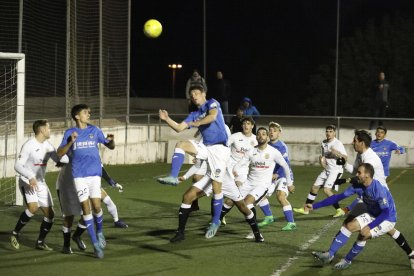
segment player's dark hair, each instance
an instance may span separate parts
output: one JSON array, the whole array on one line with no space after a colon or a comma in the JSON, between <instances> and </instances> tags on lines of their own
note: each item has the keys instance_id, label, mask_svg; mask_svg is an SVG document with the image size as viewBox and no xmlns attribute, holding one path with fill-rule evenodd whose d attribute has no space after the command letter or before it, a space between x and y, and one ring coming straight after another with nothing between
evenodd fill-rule
<instances>
[{"instance_id":1,"label":"player's dark hair","mask_svg":"<svg viewBox=\"0 0 414 276\"><path fill-rule=\"evenodd\" d=\"M333 125L330 125L326 126L326 130L330 130L331 129L336 132L336 126L332 124Z\"/></svg>"},{"instance_id":2,"label":"player's dark hair","mask_svg":"<svg viewBox=\"0 0 414 276\"><path fill-rule=\"evenodd\" d=\"M371 178L374 176L375 171L373 166L371 165L373 164L367 163L361 163L359 167L363 167L365 171L365 172L369 174Z\"/></svg>"},{"instance_id":3,"label":"player's dark hair","mask_svg":"<svg viewBox=\"0 0 414 276\"><path fill-rule=\"evenodd\" d=\"M76 115L78 115L81 111L85 109L89 109L89 106L85 104L79 104L74 106L73 106L71 110L71 115L72 119L76 121Z\"/></svg>"},{"instance_id":4,"label":"player's dark hair","mask_svg":"<svg viewBox=\"0 0 414 276\"><path fill-rule=\"evenodd\" d=\"M40 131L40 127L45 126L47 125L48 121L49 120L43 119L39 120L37 120L34 122L32 127L35 134L38 134Z\"/></svg>"},{"instance_id":5,"label":"player's dark hair","mask_svg":"<svg viewBox=\"0 0 414 276\"><path fill-rule=\"evenodd\" d=\"M200 90L202 92L206 92L207 90L205 86L202 82L191 82L190 85L189 91L191 92L193 90Z\"/></svg>"},{"instance_id":6,"label":"player's dark hair","mask_svg":"<svg viewBox=\"0 0 414 276\"><path fill-rule=\"evenodd\" d=\"M256 132L257 134L260 130L264 130L268 136L268 129L264 127L259 127Z\"/></svg>"},{"instance_id":7,"label":"player's dark hair","mask_svg":"<svg viewBox=\"0 0 414 276\"><path fill-rule=\"evenodd\" d=\"M387 128L383 126L378 126L376 130L382 130L386 133L384 134L387 134Z\"/></svg>"},{"instance_id":8,"label":"player's dark hair","mask_svg":"<svg viewBox=\"0 0 414 276\"><path fill-rule=\"evenodd\" d=\"M355 130L355 134L357 141L362 142L360 141L364 142L364 143L366 147L370 147L370 146L372 139L371 133L365 130Z\"/></svg>"},{"instance_id":9,"label":"player's dark hair","mask_svg":"<svg viewBox=\"0 0 414 276\"><path fill-rule=\"evenodd\" d=\"M243 121L249 121L253 126L255 123L254 119L250 116L246 116L241 119L241 123L245 122Z\"/></svg>"}]
</instances>

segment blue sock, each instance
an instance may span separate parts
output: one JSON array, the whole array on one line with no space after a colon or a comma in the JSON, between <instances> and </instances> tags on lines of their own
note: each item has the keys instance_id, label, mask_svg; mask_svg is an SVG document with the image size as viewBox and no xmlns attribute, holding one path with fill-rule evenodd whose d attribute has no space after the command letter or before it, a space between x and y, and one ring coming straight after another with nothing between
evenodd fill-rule
<instances>
[{"instance_id":1,"label":"blue sock","mask_svg":"<svg viewBox=\"0 0 414 276\"><path fill-rule=\"evenodd\" d=\"M223 204L223 193L215 195L214 196L213 202L212 200L213 206L212 223L219 224L220 224L220 217Z\"/></svg>"},{"instance_id":2,"label":"blue sock","mask_svg":"<svg viewBox=\"0 0 414 276\"><path fill-rule=\"evenodd\" d=\"M294 219L292 210L284 210L284 215L287 221L288 222L292 222L293 224L294 220Z\"/></svg>"},{"instance_id":3,"label":"blue sock","mask_svg":"<svg viewBox=\"0 0 414 276\"><path fill-rule=\"evenodd\" d=\"M93 244L94 244L98 242L96 236L96 234L94 224L94 220L92 216L93 215L88 215L92 218L87 219L86 220L84 216L84 223L85 223L88 234L92 243Z\"/></svg>"},{"instance_id":4,"label":"blue sock","mask_svg":"<svg viewBox=\"0 0 414 276\"><path fill-rule=\"evenodd\" d=\"M175 149L175 151L172 157L171 170L171 171L170 175L174 177L178 177L178 175L184 161L185 153L182 149Z\"/></svg>"},{"instance_id":5,"label":"blue sock","mask_svg":"<svg viewBox=\"0 0 414 276\"><path fill-rule=\"evenodd\" d=\"M261 206L260 207L263 212L265 216L273 216L272 212L270 208L270 204L265 204L267 205Z\"/></svg>"},{"instance_id":6,"label":"blue sock","mask_svg":"<svg viewBox=\"0 0 414 276\"><path fill-rule=\"evenodd\" d=\"M103 230L103 213L101 209L101 212L95 215L94 218L96 225L96 231L97 233L101 233Z\"/></svg>"},{"instance_id":7,"label":"blue sock","mask_svg":"<svg viewBox=\"0 0 414 276\"><path fill-rule=\"evenodd\" d=\"M353 246L346 256L345 259L347 262L351 262L363 249L365 247L366 241L356 241Z\"/></svg>"},{"instance_id":8,"label":"blue sock","mask_svg":"<svg viewBox=\"0 0 414 276\"><path fill-rule=\"evenodd\" d=\"M329 249L329 252L330 256L334 256L337 251L343 246L345 245L345 244L349 239L352 233L347 229L343 226L342 226L340 231L334 238Z\"/></svg>"}]
</instances>

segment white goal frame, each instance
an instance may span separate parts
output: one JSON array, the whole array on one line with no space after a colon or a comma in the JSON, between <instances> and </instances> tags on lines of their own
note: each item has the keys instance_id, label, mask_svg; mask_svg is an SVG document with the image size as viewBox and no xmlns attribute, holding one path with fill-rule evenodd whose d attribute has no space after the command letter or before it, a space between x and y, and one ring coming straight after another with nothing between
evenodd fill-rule
<instances>
[{"instance_id":1,"label":"white goal frame","mask_svg":"<svg viewBox=\"0 0 414 276\"><path fill-rule=\"evenodd\" d=\"M16 161L24 139L24 127L25 93L25 54L21 53L14 53L0 52L0 59L16 60L17 78L17 83L16 90L17 94L16 119L16 152L15 159ZM19 185L19 178L16 174L15 191L15 202L12 204L19 205L23 205L23 197L20 190Z\"/></svg>"}]
</instances>

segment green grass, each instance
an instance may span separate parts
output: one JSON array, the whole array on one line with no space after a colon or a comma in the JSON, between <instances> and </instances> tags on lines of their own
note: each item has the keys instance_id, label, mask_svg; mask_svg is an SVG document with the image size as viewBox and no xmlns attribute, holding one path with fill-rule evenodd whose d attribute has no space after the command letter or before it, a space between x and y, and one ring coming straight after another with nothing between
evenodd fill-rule
<instances>
[{"instance_id":1,"label":"green grass","mask_svg":"<svg viewBox=\"0 0 414 276\"><path fill-rule=\"evenodd\" d=\"M329 207L320 209L307 216L295 216L299 230L285 233L280 230L285 224L281 209L275 198L271 199L273 213L278 217L276 222L262 231L266 241L261 245L243 238L251 230L236 209L227 216L227 226L220 228L217 236L210 240L204 239L204 230L209 222L210 199L206 198L200 200L201 210L192 214L188 222L185 241L177 244L170 244L169 240L177 226L177 213L183 192L190 186L189 182L181 183L178 187L164 186L157 183L155 177L164 174L170 169L167 164L145 164L145 165L111 166L107 168L112 177L124 186L124 193L120 193L103 183L108 193L117 205L120 217L130 225L128 229L114 228L112 220L105 208L105 232L108 242L104 260L94 259L89 240L85 232L84 239L88 247L87 252L79 252L73 243L74 255L66 255L59 253L63 240L61 229L62 221L58 214L55 224L47 238L47 243L56 250L52 252L44 252L33 249L42 216L38 215L23 229L20 251L12 250L8 242L8 234L12 229L24 207L0 207L0 275L87 275L86 271L98 275L268 275L281 269L286 269L282 275L332 275L331 266L321 267L312 258L310 252L314 250L326 250L329 246L332 238L340 228L343 219L332 219L333 208ZM388 235L368 242L364 251L342 275L367 275L371 274L404 275L412 273L406 255ZM414 218L412 214L414 187L411 180L414 176L414 169L393 169L389 180L391 190L397 205L399 219L397 227L414 247ZM317 167L294 167L296 193L288 197L294 207L301 206L304 202L310 187L321 169ZM335 260L345 255L356 237L355 233L346 246L339 251ZM55 197L55 187L56 173L49 173L47 180ZM57 200L55 200L56 213L60 214ZM259 219L263 218L262 212L258 210ZM318 199L323 199L322 193Z\"/></svg>"}]
</instances>

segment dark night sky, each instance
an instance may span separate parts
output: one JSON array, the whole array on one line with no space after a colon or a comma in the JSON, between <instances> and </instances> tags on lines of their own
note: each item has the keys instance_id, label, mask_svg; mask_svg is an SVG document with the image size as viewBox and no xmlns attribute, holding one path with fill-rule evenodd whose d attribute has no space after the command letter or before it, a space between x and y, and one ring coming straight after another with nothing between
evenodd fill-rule
<instances>
[{"instance_id":1,"label":"dark night sky","mask_svg":"<svg viewBox=\"0 0 414 276\"><path fill-rule=\"evenodd\" d=\"M207 28L207 85L214 77L214 72L219 69L223 71L225 77L231 81L233 92L230 109L234 111L243 96L250 96L262 114L300 114L296 104L297 100L307 96L306 88L310 74L321 64L334 63L333 49L335 49L337 0L298 0L218 1L206 0ZM176 74L176 97L184 97L185 83L194 68L203 69L203 0L159 1L132 1L131 95L142 97L171 97L172 92L170 63L179 63L184 66ZM414 14L413 0L341 0L341 37L351 36L356 29L364 27L367 21L373 19L379 21L384 15L398 13ZM147 39L142 32L143 23L150 18L158 19L163 25L163 33L158 39Z\"/></svg>"}]
</instances>

